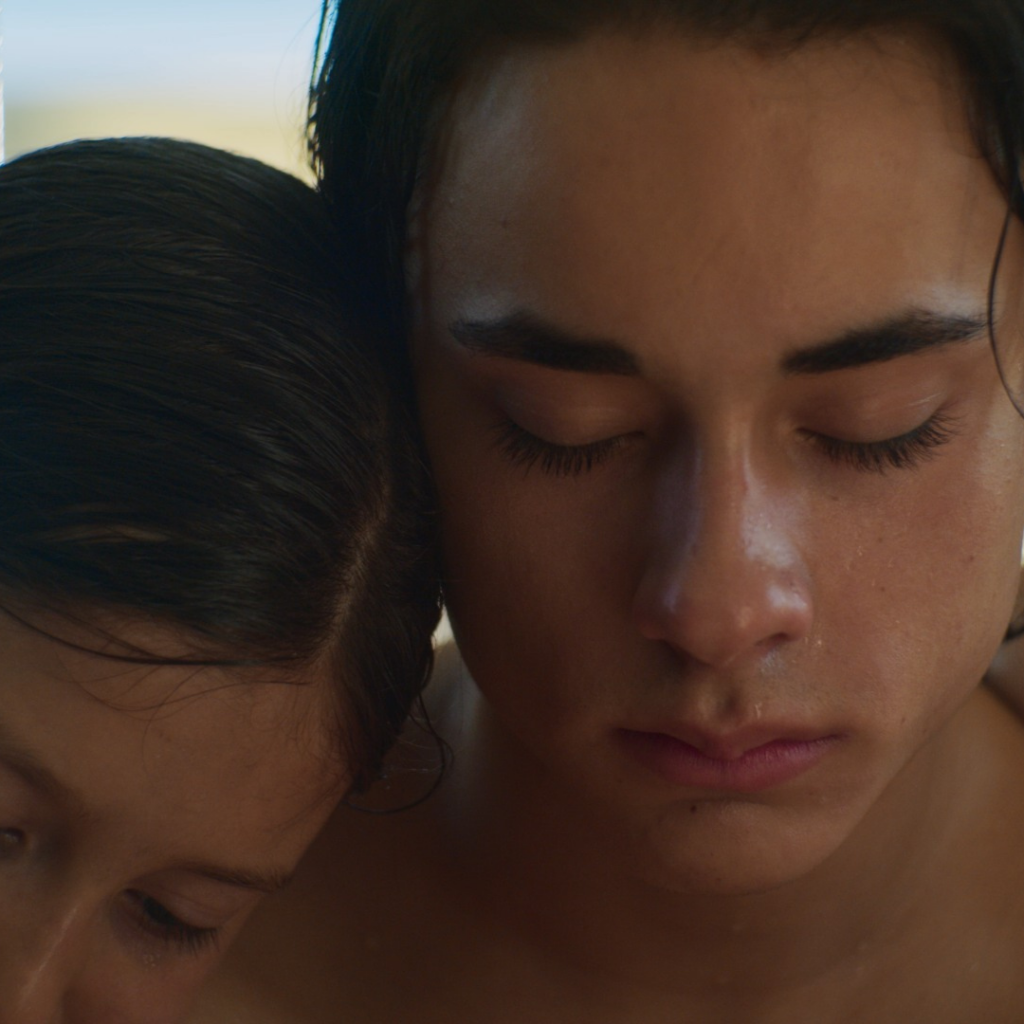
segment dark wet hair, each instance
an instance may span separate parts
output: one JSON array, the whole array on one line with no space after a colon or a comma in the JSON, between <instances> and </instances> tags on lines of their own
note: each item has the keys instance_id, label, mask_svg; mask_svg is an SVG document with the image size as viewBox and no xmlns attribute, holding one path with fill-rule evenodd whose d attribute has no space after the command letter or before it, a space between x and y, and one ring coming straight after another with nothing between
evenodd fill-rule
<instances>
[{"instance_id":1,"label":"dark wet hair","mask_svg":"<svg viewBox=\"0 0 1024 1024\"><path fill-rule=\"evenodd\" d=\"M429 674L439 603L429 482L411 425L393 397L370 340L349 325L338 301L338 240L317 194L301 181L255 161L185 142L145 138L78 142L34 153L0 167L0 608L28 622L52 611L87 624L96 612L180 627L191 645L186 660L119 645L115 656L146 662L272 667L294 682L311 666L328 664L336 677L340 749L359 789L371 781Z\"/></svg>"},{"instance_id":2,"label":"dark wet hair","mask_svg":"<svg viewBox=\"0 0 1024 1024\"><path fill-rule=\"evenodd\" d=\"M324 192L344 230L363 320L389 338L400 359L405 337L404 286L401 262L409 203L444 117L445 106L459 83L481 57L511 45L566 44L600 28L642 29L667 25L713 38L788 47L811 39L895 26L923 31L945 45L959 60L976 141L1019 216L1024 209L1018 181L1024 135L1024 4L1019 0L324 0L319 67L310 91L310 152Z\"/></svg>"}]
</instances>

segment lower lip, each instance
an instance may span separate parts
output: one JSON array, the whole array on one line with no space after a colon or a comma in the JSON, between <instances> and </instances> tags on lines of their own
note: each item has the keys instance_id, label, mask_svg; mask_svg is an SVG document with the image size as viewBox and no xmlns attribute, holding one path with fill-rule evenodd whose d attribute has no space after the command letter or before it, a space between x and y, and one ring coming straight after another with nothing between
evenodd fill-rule
<instances>
[{"instance_id":1,"label":"lower lip","mask_svg":"<svg viewBox=\"0 0 1024 1024\"><path fill-rule=\"evenodd\" d=\"M672 785L703 790L735 792L757 792L773 788L797 778L818 764L839 741L838 735L807 741L776 740L751 749L738 758L730 760L714 758L704 754L688 743L664 734L623 730L620 734L627 752L637 761Z\"/></svg>"}]
</instances>

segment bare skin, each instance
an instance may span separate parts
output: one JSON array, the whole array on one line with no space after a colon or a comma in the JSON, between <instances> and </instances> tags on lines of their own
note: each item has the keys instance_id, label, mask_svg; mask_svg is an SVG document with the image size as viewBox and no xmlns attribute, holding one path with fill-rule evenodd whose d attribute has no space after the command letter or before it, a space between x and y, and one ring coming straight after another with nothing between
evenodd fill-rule
<instances>
[{"instance_id":1,"label":"bare skin","mask_svg":"<svg viewBox=\"0 0 1024 1024\"><path fill-rule=\"evenodd\" d=\"M262 670L140 665L92 654L35 632L4 614L0 618L3 664L0 703L0 1023L12 1024L172 1024L182 1018L195 992L262 897L283 885L340 795L346 781L325 725L333 680L329 671L286 682ZM119 623L118 637L173 658L188 655L188 637L170 627ZM96 633L50 618L46 624L60 636L81 644L101 642Z\"/></svg>"},{"instance_id":2,"label":"bare skin","mask_svg":"<svg viewBox=\"0 0 1024 1024\"><path fill-rule=\"evenodd\" d=\"M598 1024L855 1024L1019 1022L1024 1009L1024 728L981 684L1016 602L1024 512L1024 426L1004 393L978 322L1006 204L970 139L949 66L911 38L894 37L817 44L780 57L662 37L598 37L564 48L509 53L465 85L414 236L411 266L419 318L415 347L424 424L443 504L450 615L466 663L434 694L457 764L437 796L411 812L382 819L340 810L304 862L294 889L259 912L195 1022L594 1022ZM1006 250L998 329L1007 338L1023 330L1019 227ZM402 776L376 799L401 803L422 782Z\"/></svg>"},{"instance_id":3,"label":"bare skin","mask_svg":"<svg viewBox=\"0 0 1024 1024\"><path fill-rule=\"evenodd\" d=\"M764 942L748 952L742 969L757 972L747 991L733 991L733 977L703 960L691 971L659 962L672 984L658 986L625 974L622 962L602 963L580 929L570 950L558 916L571 913L591 927L597 915L559 893L559 883L577 890L581 866L549 854L540 865L528 842L484 859L453 836L447 814L465 815L465 805L444 790L437 801L383 819L340 808L305 859L292 886L260 907L206 990L189 1024L328 1024L414 1020L439 1024L457 1021L519 1024L523 1021L674 1024L687 1020L723 1024L744 1020L902 1024L917 1019L957 1024L974 1019L1017 1024L1021 994L1013 981L1020 961L1020 901L1020 871L1006 862L998 875L982 876L975 850L961 848L931 865L930 875L956 875L956 901L936 901L925 875L914 878L930 928L912 938L903 930L867 920L831 964L814 949L822 933L816 921L804 922L806 937L790 946L790 956L809 955L809 970L820 974L787 995L787 976ZM1012 795L978 810L977 823L961 822L974 844L1024 842L1021 826L993 828L1017 817ZM985 735L999 734L1015 755L990 759L987 769L994 774L1024 770L1017 725L991 698L978 701ZM702 923L724 944L733 945L743 923L739 904L732 918ZM458 692L468 685L452 651L438 681ZM418 794L420 784L411 778L379 799L384 806ZM655 938L669 942L677 930L664 921ZM525 847L529 859L513 868L508 862ZM964 917L976 921L969 933L962 930Z\"/></svg>"}]
</instances>

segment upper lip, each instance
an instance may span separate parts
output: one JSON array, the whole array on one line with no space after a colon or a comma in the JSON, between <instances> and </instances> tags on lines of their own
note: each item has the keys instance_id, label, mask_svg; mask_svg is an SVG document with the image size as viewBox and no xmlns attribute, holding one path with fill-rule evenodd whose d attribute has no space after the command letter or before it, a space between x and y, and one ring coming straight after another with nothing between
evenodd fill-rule
<instances>
[{"instance_id":1,"label":"upper lip","mask_svg":"<svg viewBox=\"0 0 1024 1024\"><path fill-rule=\"evenodd\" d=\"M629 731L665 736L686 743L708 758L723 761L738 760L753 750L775 742L804 743L823 740L837 734L826 729L794 724L759 722L732 730L712 730L681 724L638 729Z\"/></svg>"}]
</instances>

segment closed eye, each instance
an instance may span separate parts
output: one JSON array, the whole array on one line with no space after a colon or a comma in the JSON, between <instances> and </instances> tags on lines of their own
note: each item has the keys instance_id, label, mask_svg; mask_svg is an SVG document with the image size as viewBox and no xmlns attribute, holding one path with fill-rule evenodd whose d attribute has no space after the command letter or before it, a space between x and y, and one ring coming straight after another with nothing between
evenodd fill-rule
<instances>
[{"instance_id":1,"label":"closed eye","mask_svg":"<svg viewBox=\"0 0 1024 1024\"><path fill-rule=\"evenodd\" d=\"M527 431L510 419L504 418L496 427L496 444L512 465L527 471L537 466L542 472L558 477L574 477L592 471L608 460L635 435L629 434L620 435L581 445L560 445L541 438Z\"/></svg>"},{"instance_id":2,"label":"closed eye","mask_svg":"<svg viewBox=\"0 0 1024 1024\"><path fill-rule=\"evenodd\" d=\"M870 442L849 441L809 430L801 431L831 462L865 472L884 473L890 470L914 469L935 455L937 450L957 436L954 417L939 411L915 429L894 437ZM634 434L625 434L580 445L563 445L548 441L529 432L510 419L504 418L496 427L497 446L512 464L527 471L538 466L542 472L558 477L575 477L594 470L609 459L633 438Z\"/></svg>"},{"instance_id":3,"label":"closed eye","mask_svg":"<svg viewBox=\"0 0 1024 1024\"><path fill-rule=\"evenodd\" d=\"M953 440L957 435L954 418L939 411L913 430L892 438L871 442L856 442L839 439L811 431L803 431L804 435L832 462L865 472L884 473L889 470L902 470L915 468L935 455L937 449Z\"/></svg>"},{"instance_id":4,"label":"closed eye","mask_svg":"<svg viewBox=\"0 0 1024 1024\"><path fill-rule=\"evenodd\" d=\"M131 915L136 926L147 935L187 953L197 955L216 945L219 935L219 929L191 925L179 918L158 901L138 890L128 890L125 894Z\"/></svg>"}]
</instances>

